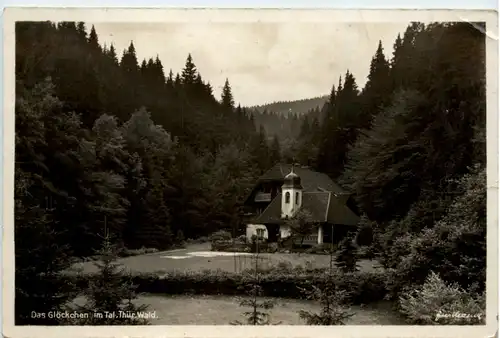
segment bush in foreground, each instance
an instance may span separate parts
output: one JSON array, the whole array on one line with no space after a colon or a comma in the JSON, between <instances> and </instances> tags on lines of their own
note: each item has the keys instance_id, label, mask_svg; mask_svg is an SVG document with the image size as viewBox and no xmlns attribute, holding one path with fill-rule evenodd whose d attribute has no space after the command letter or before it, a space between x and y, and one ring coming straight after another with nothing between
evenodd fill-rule
<instances>
[{"instance_id":1,"label":"bush in foreground","mask_svg":"<svg viewBox=\"0 0 500 338\"><path fill-rule=\"evenodd\" d=\"M408 319L411 324L471 325L478 324L485 324L485 317L486 301L484 292L480 294L464 290L455 284L447 284L436 274L432 272L427 278L425 283L419 288L401 296L399 300L400 310Z\"/></svg>"}]
</instances>

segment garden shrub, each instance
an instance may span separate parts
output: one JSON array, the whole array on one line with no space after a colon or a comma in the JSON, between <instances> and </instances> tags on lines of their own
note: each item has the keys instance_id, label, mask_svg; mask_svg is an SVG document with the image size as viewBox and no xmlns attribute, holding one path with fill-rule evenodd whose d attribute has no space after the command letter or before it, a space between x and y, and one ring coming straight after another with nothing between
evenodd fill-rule
<instances>
[{"instance_id":1,"label":"garden shrub","mask_svg":"<svg viewBox=\"0 0 500 338\"><path fill-rule=\"evenodd\" d=\"M314 245L311 247L304 250L302 250L306 253L311 254L324 254L328 255L331 251L335 252L337 249L337 244L333 244L333 246L329 243L321 243L323 244L318 244Z\"/></svg>"},{"instance_id":2,"label":"garden shrub","mask_svg":"<svg viewBox=\"0 0 500 338\"><path fill-rule=\"evenodd\" d=\"M189 244L201 244L205 243L210 242L210 238L206 236L200 236L202 237L194 238L195 239L190 238L186 240L186 243Z\"/></svg>"},{"instance_id":3,"label":"garden shrub","mask_svg":"<svg viewBox=\"0 0 500 338\"><path fill-rule=\"evenodd\" d=\"M247 238L246 235L241 235L237 237L236 236L236 241L240 243L245 243L247 242Z\"/></svg>"},{"instance_id":4,"label":"garden shrub","mask_svg":"<svg viewBox=\"0 0 500 338\"><path fill-rule=\"evenodd\" d=\"M408 321L412 324L471 325L476 324L485 324L485 314L486 304L485 293L477 293L465 290L456 284L446 284L437 273L431 272L422 286L400 296L399 301L400 311L407 317Z\"/></svg>"},{"instance_id":5,"label":"garden shrub","mask_svg":"<svg viewBox=\"0 0 500 338\"><path fill-rule=\"evenodd\" d=\"M274 253L278 251L278 244L276 243L269 243L268 245L267 252L272 253Z\"/></svg>"},{"instance_id":6,"label":"garden shrub","mask_svg":"<svg viewBox=\"0 0 500 338\"><path fill-rule=\"evenodd\" d=\"M236 273L219 270L207 270L205 271L172 271L164 273L142 273L133 275L133 283L138 285L138 292L169 294L241 295L245 293L252 281L248 273ZM267 269L260 269L259 284L262 288L263 297L276 297L298 299L306 299L302 289L312 289L312 285L317 285L324 282L326 268L309 270L303 267L297 267L291 268L284 263L280 266ZM384 278L383 274L379 272L355 272L346 274L336 271L332 277L336 288L347 291L348 300L354 304L364 304L375 301L382 300L385 295ZM92 277L87 275L86 280Z\"/></svg>"},{"instance_id":7,"label":"garden shrub","mask_svg":"<svg viewBox=\"0 0 500 338\"><path fill-rule=\"evenodd\" d=\"M220 241L229 241L233 238L232 237L231 233L225 230L219 230L210 235L210 240L211 242Z\"/></svg>"},{"instance_id":8,"label":"garden shrub","mask_svg":"<svg viewBox=\"0 0 500 338\"><path fill-rule=\"evenodd\" d=\"M229 240L217 240L211 242L211 251L230 251L234 248L235 244L233 241Z\"/></svg>"},{"instance_id":9,"label":"garden shrub","mask_svg":"<svg viewBox=\"0 0 500 338\"><path fill-rule=\"evenodd\" d=\"M362 246L364 247L359 247L357 250L356 256L360 259L367 259L372 260L377 258L377 252L374 246Z\"/></svg>"}]
</instances>

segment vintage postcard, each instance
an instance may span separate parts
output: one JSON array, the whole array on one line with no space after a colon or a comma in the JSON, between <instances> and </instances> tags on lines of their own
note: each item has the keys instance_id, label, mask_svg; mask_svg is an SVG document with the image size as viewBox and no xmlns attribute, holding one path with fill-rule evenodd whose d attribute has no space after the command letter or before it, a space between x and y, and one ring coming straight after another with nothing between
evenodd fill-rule
<instances>
[{"instance_id":1,"label":"vintage postcard","mask_svg":"<svg viewBox=\"0 0 500 338\"><path fill-rule=\"evenodd\" d=\"M498 328L498 28L496 12L447 10L149 9L8 8L4 17L4 150L3 335L7 337L154 337L493 337Z\"/></svg>"}]
</instances>

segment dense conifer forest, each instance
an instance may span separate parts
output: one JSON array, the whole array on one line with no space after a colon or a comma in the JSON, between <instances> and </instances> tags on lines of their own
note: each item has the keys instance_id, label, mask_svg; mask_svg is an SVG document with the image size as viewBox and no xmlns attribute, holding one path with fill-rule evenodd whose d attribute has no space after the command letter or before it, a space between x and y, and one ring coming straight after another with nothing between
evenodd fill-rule
<instances>
[{"instance_id":1,"label":"dense conifer forest","mask_svg":"<svg viewBox=\"0 0 500 338\"><path fill-rule=\"evenodd\" d=\"M16 27L15 187L16 313L21 318L25 310L56 308L67 296L56 275L70 265L70 258L90 256L100 247L102 230L105 223L118 247L168 249L188 238L207 236L220 229L242 229L239 208L257 178L275 163L294 161L328 174L352 193L364 220L359 228L373 232L372 249L391 275L394 296L406 288L423 284L430 271L437 272L445 282L456 282L462 287L478 294L485 289L486 233L486 131L485 36L469 23L412 23L395 39L393 55L384 54L384 46L375 44L367 84L360 89L353 74L347 69L339 79L332 79L331 93L323 106L287 115L272 110L260 111L235 105L228 78L220 98L214 97L212 84L199 73L192 55L187 55L184 69L172 70L153 54L148 60L138 60L133 41L124 52L99 43L98 32L81 22L17 22Z\"/></svg>"}]
</instances>

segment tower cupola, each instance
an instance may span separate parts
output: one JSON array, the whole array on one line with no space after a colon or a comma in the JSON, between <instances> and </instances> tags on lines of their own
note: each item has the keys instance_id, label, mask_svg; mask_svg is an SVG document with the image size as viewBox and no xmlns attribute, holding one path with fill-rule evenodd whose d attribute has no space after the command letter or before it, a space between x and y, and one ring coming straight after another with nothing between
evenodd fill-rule
<instances>
[{"instance_id":1,"label":"tower cupola","mask_svg":"<svg viewBox=\"0 0 500 338\"><path fill-rule=\"evenodd\" d=\"M288 174L285 176L284 181L282 188L287 188L302 189L301 180L300 176L295 173L292 167L292 171Z\"/></svg>"}]
</instances>

